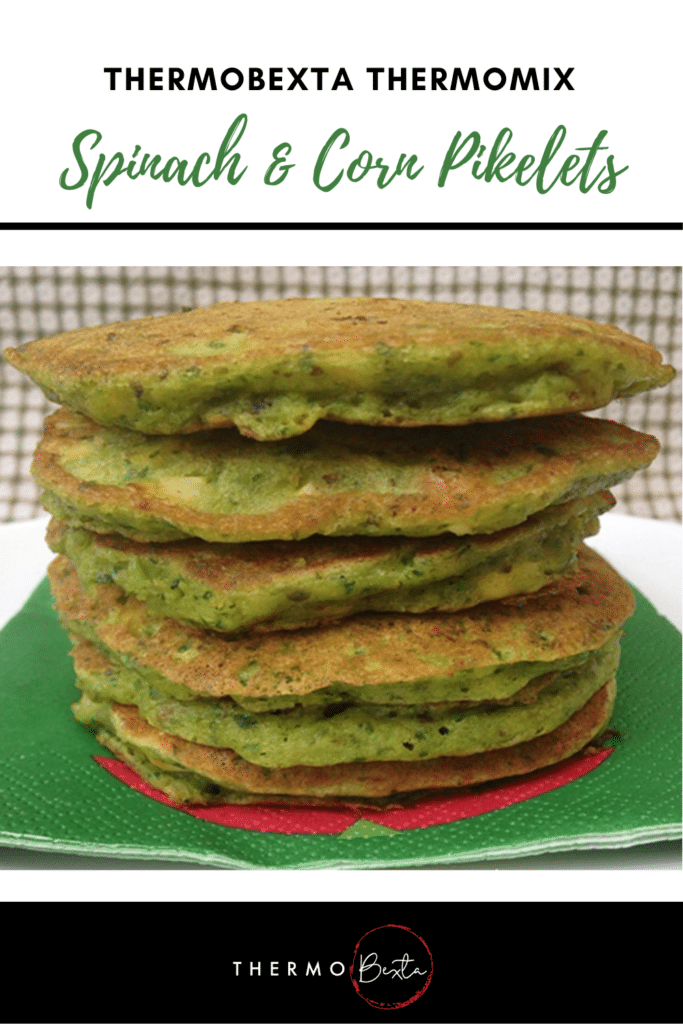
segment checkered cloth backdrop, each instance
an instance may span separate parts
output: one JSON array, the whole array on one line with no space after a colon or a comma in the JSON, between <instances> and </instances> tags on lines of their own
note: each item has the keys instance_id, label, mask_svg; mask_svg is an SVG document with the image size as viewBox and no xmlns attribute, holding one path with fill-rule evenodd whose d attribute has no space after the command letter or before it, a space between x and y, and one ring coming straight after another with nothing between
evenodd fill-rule
<instances>
[{"instance_id":1,"label":"checkered cloth backdrop","mask_svg":"<svg viewBox=\"0 0 683 1024\"><path fill-rule=\"evenodd\" d=\"M597 413L658 437L663 449L651 467L615 489L619 511L656 518L681 519L681 267L433 267L0 267L0 348L79 327L160 314L221 301L265 299L290 296L361 295L390 296L550 310L612 323L658 347L665 360L680 370L677 379L668 387L616 403ZM29 466L45 415L53 408L36 386L4 362L0 362L0 521L28 519L41 513L39 489L30 477Z\"/></svg>"}]
</instances>

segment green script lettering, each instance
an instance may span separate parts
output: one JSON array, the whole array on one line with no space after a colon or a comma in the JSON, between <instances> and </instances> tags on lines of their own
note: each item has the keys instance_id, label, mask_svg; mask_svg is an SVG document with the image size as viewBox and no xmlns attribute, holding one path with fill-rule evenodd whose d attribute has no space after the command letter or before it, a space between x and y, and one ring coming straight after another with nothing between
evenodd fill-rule
<instances>
[{"instance_id":1,"label":"green script lettering","mask_svg":"<svg viewBox=\"0 0 683 1024\"><path fill-rule=\"evenodd\" d=\"M122 152L117 152L110 158L103 152L99 153L94 169L90 170L85 156L86 144L91 151L101 144L103 136L99 131L91 128L80 133L73 139L72 148L79 172L78 179L69 184L70 169L66 168L59 177L59 186L67 190L74 190L87 185L86 204L88 209L92 209L96 191L99 185L109 186L120 176L125 174L132 182L143 176L168 183L175 181L182 186L189 184L199 188L211 180L219 180L224 173L228 183L234 185L239 182L247 170L246 166L240 168L241 155L235 151L247 127L247 116L241 113L231 124L222 141L212 168L206 177L200 177L200 173L205 164L211 165L211 156L206 152L199 155L188 174L189 161L174 155L164 161L161 155L146 153L139 159L141 145L136 144L131 158L127 161ZM283 169L286 173L291 165L286 165Z\"/></svg>"},{"instance_id":2,"label":"green script lettering","mask_svg":"<svg viewBox=\"0 0 683 1024\"><path fill-rule=\"evenodd\" d=\"M264 178L265 185L277 185L284 181L290 169L295 166L293 163L285 163L286 157L290 155L292 148L289 143L285 142L275 147L272 152L273 161L267 169ZM279 178L274 180L273 175L281 164ZM281 152L284 152L284 156L280 156Z\"/></svg>"},{"instance_id":3,"label":"green script lettering","mask_svg":"<svg viewBox=\"0 0 683 1024\"><path fill-rule=\"evenodd\" d=\"M423 166L415 168L419 158L415 155L408 156L402 152L393 171L381 156L375 159L369 150L363 149L357 157L351 161L346 170L346 178L352 183L357 183L363 180L370 171L377 171L376 184L379 188L386 188L396 177L404 174L409 180L413 180L423 171ZM334 179L326 185L321 184L321 172L331 148L338 139L343 139L339 148L344 149L350 142L350 135L346 129L337 129L330 137L318 156L314 170L313 181L323 191L329 191L337 186L344 178L344 171L340 171Z\"/></svg>"},{"instance_id":4,"label":"green script lettering","mask_svg":"<svg viewBox=\"0 0 683 1024\"><path fill-rule=\"evenodd\" d=\"M332 147L339 139L343 139L340 145L340 149L346 148L350 141L350 136L347 130L343 128L338 128L331 135L320 152L316 161L313 174L313 180L316 187L325 192L332 190L341 180L343 176L343 171L340 171L338 175L328 185L322 185L320 177L327 157Z\"/></svg>"},{"instance_id":5,"label":"green script lettering","mask_svg":"<svg viewBox=\"0 0 683 1024\"><path fill-rule=\"evenodd\" d=\"M567 130L564 125L558 125L549 138L539 160L533 154L525 154L518 159L515 153L507 149L512 140L512 129L504 128L498 133L484 165L481 158L488 148L481 141L480 132L472 131L465 138L460 130L455 133L442 163L438 178L438 186L443 187L452 171L471 163L470 172L475 179L489 183L496 181L503 183L513 178L518 185L525 186L535 181L536 190L544 196L557 184L570 186L578 182L581 193L588 193L597 183L597 190L603 194L608 194L615 190L618 176L628 170L628 165L616 171L613 154L606 157L606 164L591 178L591 171L598 153L608 148L604 143L608 130L600 130L590 147L575 147L576 152L566 157L552 180L546 180L550 166L566 140ZM587 153L582 158L579 153Z\"/></svg>"}]
</instances>

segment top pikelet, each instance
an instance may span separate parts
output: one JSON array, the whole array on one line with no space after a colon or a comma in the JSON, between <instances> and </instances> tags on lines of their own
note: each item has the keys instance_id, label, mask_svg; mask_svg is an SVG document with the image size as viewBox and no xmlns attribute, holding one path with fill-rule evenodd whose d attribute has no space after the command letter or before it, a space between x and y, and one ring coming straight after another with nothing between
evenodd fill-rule
<instances>
[{"instance_id":1,"label":"top pikelet","mask_svg":"<svg viewBox=\"0 0 683 1024\"><path fill-rule=\"evenodd\" d=\"M6 350L6 359L40 385L47 397L81 412L102 425L126 427L150 434L178 434L235 425L243 435L260 440L280 439L304 433L319 419L392 426L452 425L533 417L600 408L615 399L668 383L676 373L652 346L610 325L553 313L402 299L355 297L229 302L168 315L75 330Z\"/></svg>"}]
</instances>

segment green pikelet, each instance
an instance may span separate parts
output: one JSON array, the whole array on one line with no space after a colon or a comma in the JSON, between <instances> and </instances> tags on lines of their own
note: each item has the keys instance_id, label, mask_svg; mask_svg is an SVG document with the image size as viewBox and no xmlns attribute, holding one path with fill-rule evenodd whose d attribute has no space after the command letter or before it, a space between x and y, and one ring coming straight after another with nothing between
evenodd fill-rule
<instances>
[{"instance_id":1,"label":"green pikelet","mask_svg":"<svg viewBox=\"0 0 683 1024\"><path fill-rule=\"evenodd\" d=\"M538 512L522 524L494 534L458 538L451 534L425 539L383 538L312 538L296 542L268 542L241 544L211 544L200 540L161 544L141 544L113 534L96 534L51 519L47 533L49 547L70 557L86 590L99 583L113 583L142 600L153 613L198 626L228 632L313 626L320 621L366 611L416 612L451 611L518 594L535 592L559 576L575 571L577 546L585 537L599 532L598 516L615 504L610 492L601 492Z\"/></svg>"},{"instance_id":2,"label":"green pikelet","mask_svg":"<svg viewBox=\"0 0 683 1024\"><path fill-rule=\"evenodd\" d=\"M325 807L386 808L399 807L452 789L528 773L559 762L579 752L607 726L612 713L617 687L613 679L597 691L584 706L553 731L516 745L459 757L440 757L416 761L359 762L320 766L297 766L275 769L252 764L232 751L194 743L166 734L145 721L134 706L93 701L85 695L75 709L81 721L97 729L97 739L133 768L145 781L177 802L204 805L226 804L309 805Z\"/></svg>"},{"instance_id":3,"label":"green pikelet","mask_svg":"<svg viewBox=\"0 0 683 1024\"><path fill-rule=\"evenodd\" d=\"M103 425L126 427L153 434L175 434L235 425L241 433L262 441L303 434L319 419L392 426L451 425L549 415L600 408L614 399L668 383L674 375L654 347L612 326L560 314L460 304L384 298L293 298L250 303L225 303L164 316L85 328L6 350L5 358L36 381L50 399L81 411Z\"/></svg>"},{"instance_id":4,"label":"green pikelet","mask_svg":"<svg viewBox=\"0 0 683 1024\"><path fill-rule=\"evenodd\" d=\"M302 539L313 535L416 536L492 533L518 524L542 509L608 488L649 464L660 449L657 439L604 419L572 415L458 427L393 430L319 423L303 437L265 444L245 438L235 431L214 431L172 438L154 438L132 431L100 426L80 414L62 408L46 420L44 436L36 451L32 472L45 489L44 504L59 520L102 533L119 533L134 540L162 542L195 536L211 542L229 542Z\"/></svg>"}]
</instances>

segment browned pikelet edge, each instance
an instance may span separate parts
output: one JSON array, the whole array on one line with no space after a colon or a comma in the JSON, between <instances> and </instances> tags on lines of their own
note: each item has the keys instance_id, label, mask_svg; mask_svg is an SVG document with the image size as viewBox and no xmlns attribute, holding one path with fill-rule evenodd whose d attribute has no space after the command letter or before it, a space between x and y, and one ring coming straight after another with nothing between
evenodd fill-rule
<instances>
[{"instance_id":1,"label":"browned pikelet edge","mask_svg":"<svg viewBox=\"0 0 683 1024\"><path fill-rule=\"evenodd\" d=\"M93 379L152 371L163 374L185 366L212 367L227 363L242 373L268 359L276 359L308 351L314 356L331 352L357 351L378 345L443 348L452 352L453 363L459 360L462 343L474 341L481 347L538 345L545 341L596 344L642 363L643 373L665 384L670 378L655 347L611 325L548 311L518 310L478 305L379 297L294 298L249 302L227 302L171 314L77 329L7 349L4 355L12 365L32 376L48 369L56 377ZM177 355L173 346L196 345L242 332L250 337L238 355L216 353Z\"/></svg>"}]
</instances>

